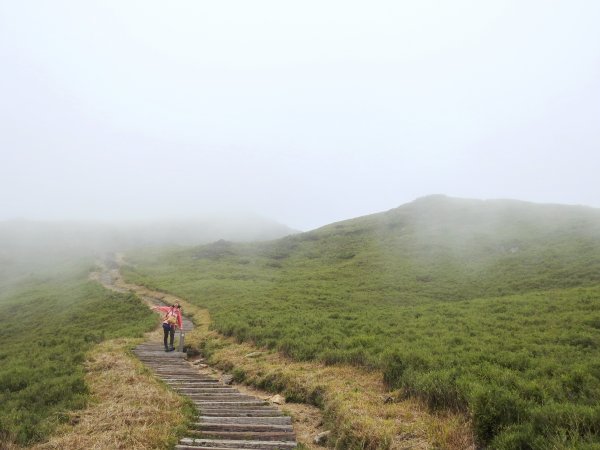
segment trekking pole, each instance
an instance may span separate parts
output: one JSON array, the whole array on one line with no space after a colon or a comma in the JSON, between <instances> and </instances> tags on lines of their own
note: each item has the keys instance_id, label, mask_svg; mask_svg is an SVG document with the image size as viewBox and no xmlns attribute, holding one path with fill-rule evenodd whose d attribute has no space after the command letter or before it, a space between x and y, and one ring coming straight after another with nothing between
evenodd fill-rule
<instances>
[{"instance_id":1,"label":"trekking pole","mask_svg":"<svg viewBox=\"0 0 600 450\"><path fill-rule=\"evenodd\" d=\"M179 352L183 352L185 334L183 330L180 330L179 344L178 349Z\"/></svg>"}]
</instances>

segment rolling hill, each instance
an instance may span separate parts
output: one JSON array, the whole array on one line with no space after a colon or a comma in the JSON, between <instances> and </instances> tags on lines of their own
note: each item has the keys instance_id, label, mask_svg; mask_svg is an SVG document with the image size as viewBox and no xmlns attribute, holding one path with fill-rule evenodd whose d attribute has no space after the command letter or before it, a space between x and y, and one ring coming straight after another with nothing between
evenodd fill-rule
<instances>
[{"instance_id":1,"label":"rolling hill","mask_svg":"<svg viewBox=\"0 0 600 450\"><path fill-rule=\"evenodd\" d=\"M496 448L586 447L600 444L600 364L600 295L600 210L585 207L535 204L508 200L470 200L431 195L386 212L335 223L316 230L262 243L235 244L226 241L170 252L138 252L130 255L131 266L125 272L128 280L176 294L210 310L214 327L221 333L279 351L297 360L318 360L328 364L356 364L380 371L391 389L423 399L432 410L455 410L470 416L478 442Z\"/></svg>"}]
</instances>

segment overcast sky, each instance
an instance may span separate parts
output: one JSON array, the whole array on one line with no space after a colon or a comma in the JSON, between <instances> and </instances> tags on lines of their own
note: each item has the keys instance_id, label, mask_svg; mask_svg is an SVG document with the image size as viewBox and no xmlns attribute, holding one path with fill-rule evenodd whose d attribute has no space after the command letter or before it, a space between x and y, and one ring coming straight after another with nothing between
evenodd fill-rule
<instances>
[{"instance_id":1,"label":"overcast sky","mask_svg":"<svg viewBox=\"0 0 600 450\"><path fill-rule=\"evenodd\" d=\"M249 211L304 230L339 220L392 208L424 195L436 193L475 198L509 198L600 207L600 0L482 1L247 1L0 1L0 220L17 217L40 219L139 219L194 216L206 212Z\"/></svg>"}]
</instances>

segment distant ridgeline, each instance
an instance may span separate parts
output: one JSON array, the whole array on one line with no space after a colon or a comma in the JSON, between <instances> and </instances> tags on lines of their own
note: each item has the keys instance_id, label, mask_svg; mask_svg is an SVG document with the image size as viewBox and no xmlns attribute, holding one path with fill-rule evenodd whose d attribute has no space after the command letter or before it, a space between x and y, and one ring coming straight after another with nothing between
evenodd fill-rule
<instances>
[{"instance_id":1,"label":"distant ridgeline","mask_svg":"<svg viewBox=\"0 0 600 450\"><path fill-rule=\"evenodd\" d=\"M141 223L62 222L19 220L0 221L0 288L22 280L30 281L31 276L38 276L42 273L47 277L60 274L66 264L81 263L82 258L90 261L106 252L125 251L133 248L186 245L194 245L211 242L220 239L229 239L237 241L249 241L273 239L290 234L293 230L285 226L269 220L254 216L218 216L189 220L167 220Z\"/></svg>"},{"instance_id":2,"label":"distant ridgeline","mask_svg":"<svg viewBox=\"0 0 600 450\"><path fill-rule=\"evenodd\" d=\"M561 448L600 445L600 210L584 207L536 204L506 200L479 201L435 196L420 199L390 211L332 224L316 230L262 243L236 244L224 241L183 250L162 253L138 252L129 257L136 267L125 270L129 280L180 295L210 310L216 330L276 350L298 360L320 360L328 364L347 363L380 369L388 385L425 400L431 408L463 411L471 416L478 442L496 448Z\"/></svg>"}]
</instances>

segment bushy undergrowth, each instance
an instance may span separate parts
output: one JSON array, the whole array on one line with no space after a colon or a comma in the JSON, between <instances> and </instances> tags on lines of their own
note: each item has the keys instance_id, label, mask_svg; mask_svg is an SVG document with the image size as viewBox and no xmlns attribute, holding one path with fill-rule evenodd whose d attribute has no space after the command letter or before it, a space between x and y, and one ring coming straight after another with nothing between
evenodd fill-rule
<instances>
[{"instance_id":1,"label":"bushy undergrowth","mask_svg":"<svg viewBox=\"0 0 600 450\"><path fill-rule=\"evenodd\" d=\"M14 442L23 445L38 441L47 436L59 422L69 419L66 412L85 406L87 399L87 389L85 384L83 363L86 351L100 341L121 336L140 336L155 325L155 316L134 296L109 292L97 284L86 280L84 275L74 276L68 277L56 277L42 281L32 281L0 299L0 443Z\"/></svg>"},{"instance_id":2,"label":"bushy undergrowth","mask_svg":"<svg viewBox=\"0 0 600 450\"><path fill-rule=\"evenodd\" d=\"M431 408L463 411L471 416L478 441L493 448L566 448L599 445L600 361L600 216L596 210L504 202L475 202L432 197L389 212L345 222L268 243L239 245L223 242L193 249L159 254L141 253L131 258L136 267L125 272L129 280L177 294L209 309L217 331L276 350L298 360L320 360L328 364L347 363L381 369L388 386L425 400Z\"/></svg>"}]
</instances>

